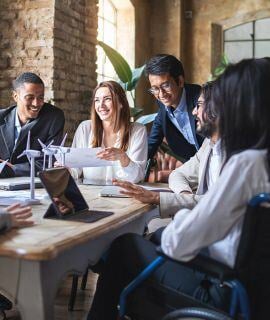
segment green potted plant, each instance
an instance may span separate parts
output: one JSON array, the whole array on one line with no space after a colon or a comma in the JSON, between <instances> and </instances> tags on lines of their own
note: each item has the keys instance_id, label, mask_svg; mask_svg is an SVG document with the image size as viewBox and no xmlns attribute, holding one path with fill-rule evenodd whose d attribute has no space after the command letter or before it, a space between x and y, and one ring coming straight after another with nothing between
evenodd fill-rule
<instances>
[{"instance_id":1,"label":"green potted plant","mask_svg":"<svg viewBox=\"0 0 270 320\"><path fill-rule=\"evenodd\" d=\"M138 82L142 75L144 70L144 65L139 67L132 70L130 66L123 56L114 49L102 41L98 41L98 45L102 47L106 55L112 64L117 75L119 79L119 82L126 92L129 92L134 102L134 107L130 108L131 112L131 116L135 119L138 118L136 121L145 124L149 123L153 121L157 113L154 114L146 115L139 118L137 117L142 114L143 110L142 108L137 108L135 100L134 91L136 87Z\"/></svg>"}]
</instances>

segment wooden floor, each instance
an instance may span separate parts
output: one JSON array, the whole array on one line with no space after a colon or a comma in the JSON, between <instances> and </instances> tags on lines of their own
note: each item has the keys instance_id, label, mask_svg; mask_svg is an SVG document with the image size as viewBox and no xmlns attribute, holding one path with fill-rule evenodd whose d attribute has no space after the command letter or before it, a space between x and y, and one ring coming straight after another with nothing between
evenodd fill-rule
<instances>
[{"instance_id":1,"label":"wooden floor","mask_svg":"<svg viewBox=\"0 0 270 320\"><path fill-rule=\"evenodd\" d=\"M74 311L68 311L68 302L70 294L71 282L72 282L71 277L68 277L63 283L59 289L56 300L55 305L55 320L84 320L86 319L93 296L96 284L97 275L89 271L88 279L87 284L86 290L82 290L78 288L77 296ZM11 320L19 320L21 319L17 310L15 309L7 312L7 318ZM80 287L81 278L80 278L78 287Z\"/></svg>"}]
</instances>

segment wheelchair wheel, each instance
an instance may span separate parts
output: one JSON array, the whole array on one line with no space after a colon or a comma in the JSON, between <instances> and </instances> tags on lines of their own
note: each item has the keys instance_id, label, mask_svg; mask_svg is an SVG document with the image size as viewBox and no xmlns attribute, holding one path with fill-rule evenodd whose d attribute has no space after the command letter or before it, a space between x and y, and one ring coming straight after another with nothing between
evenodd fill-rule
<instances>
[{"instance_id":1,"label":"wheelchair wheel","mask_svg":"<svg viewBox=\"0 0 270 320\"><path fill-rule=\"evenodd\" d=\"M215 311L210 309L198 308L192 307L194 308L185 308L173 311L166 315L162 320L173 320L184 319L188 319L192 318L194 320L233 320L233 319L223 313Z\"/></svg>"}]
</instances>

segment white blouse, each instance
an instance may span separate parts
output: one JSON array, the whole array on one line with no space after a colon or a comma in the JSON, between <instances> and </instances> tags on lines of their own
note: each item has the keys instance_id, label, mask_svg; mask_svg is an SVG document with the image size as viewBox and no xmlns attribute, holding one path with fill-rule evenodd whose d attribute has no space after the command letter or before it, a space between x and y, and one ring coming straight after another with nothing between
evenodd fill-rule
<instances>
[{"instance_id":1,"label":"white blouse","mask_svg":"<svg viewBox=\"0 0 270 320\"><path fill-rule=\"evenodd\" d=\"M258 193L265 192L270 192L270 188L268 167L266 159L266 150L247 150L231 157L225 166L216 182L201 199L194 209L182 209L175 215L174 219L166 228L163 232L161 244L163 251L168 255L180 261L186 261L190 260L198 254L201 249L207 248L211 257L232 267L234 266L242 229L243 219L249 200Z\"/></svg>"},{"instance_id":2,"label":"white blouse","mask_svg":"<svg viewBox=\"0 0 270 320\"><path fill-rule=\"evenodd\" d=\"M111 184L112 179L115 178L121 179L136 183L144 179L145 169L147 158L148 147L147 144L147 133L144 125L137 123L132 123L128 149L127 149L126 153L130 159L130 164L126 167L122 167L119 160L116 162L120 165L103 167L89 167L72 169L72 174L75 179L81 178L90 184L101 185ZM86 120L81 123L77 129L74 136L72 147L77 148L82 148L91 147L92 136L91 125L91 120ZM119 134L114 147L119 148L120 146L120 136ZM104 147L103 142L101 147Z\"/></svg>"}]
</instances>

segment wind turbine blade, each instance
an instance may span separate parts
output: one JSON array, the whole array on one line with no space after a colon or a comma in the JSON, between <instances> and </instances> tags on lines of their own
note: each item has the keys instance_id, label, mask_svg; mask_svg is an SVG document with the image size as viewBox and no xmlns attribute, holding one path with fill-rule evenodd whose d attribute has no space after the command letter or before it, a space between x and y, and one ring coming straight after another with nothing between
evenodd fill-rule
<instances>
[{"instance_id":1,"label":"wind turbine blade","mask_svg":"<svg viewBox=\"0 0 270 320\"><path fill-rule=\"evenodd\" d=\"M17 155L17 159L21 158L21 157L25 156L25 151L23 151L18 157Z\"/></svg>"},{"instance_id":2,"label":"wind turbine blade","mask_svg":"<svg viewBox=\"0 0 270 320\"><path fill-rule=\"evenodd\" d=\"M27 141L26 150L30 149L30 136L31 134L29 129L28 134Z\"/></svg>"},{"instance_id":3,"label":"wind turbine blade","mask_svg":"<svg viewBox=\"0 0 270 320\"><path fill-rule=\"evenodd\" d=\"M46 148L46 146L39 138L37 139L42 148Z\"/></svg>"},{"instance_id":4,"label":"wind turbine blade","mask_svg":"<svg viewBox=\"0 0 270 320\"><path fill-rule=\"evenodd\" d=\"M54 140L53 140L47 145L47 149L48 148L53 144Z\"/></svg>"},{"instance_id":5,"label":"wind turbine blade","mask_svg":"<svg viewBox=\"0 0 270 320\"><path fill-rule=\"evenodd\" d=\"M60 147L63 147L65 143L67 137L67 133L65 133L64 137L60 145Z\"/></svg>"}]
</instances>

